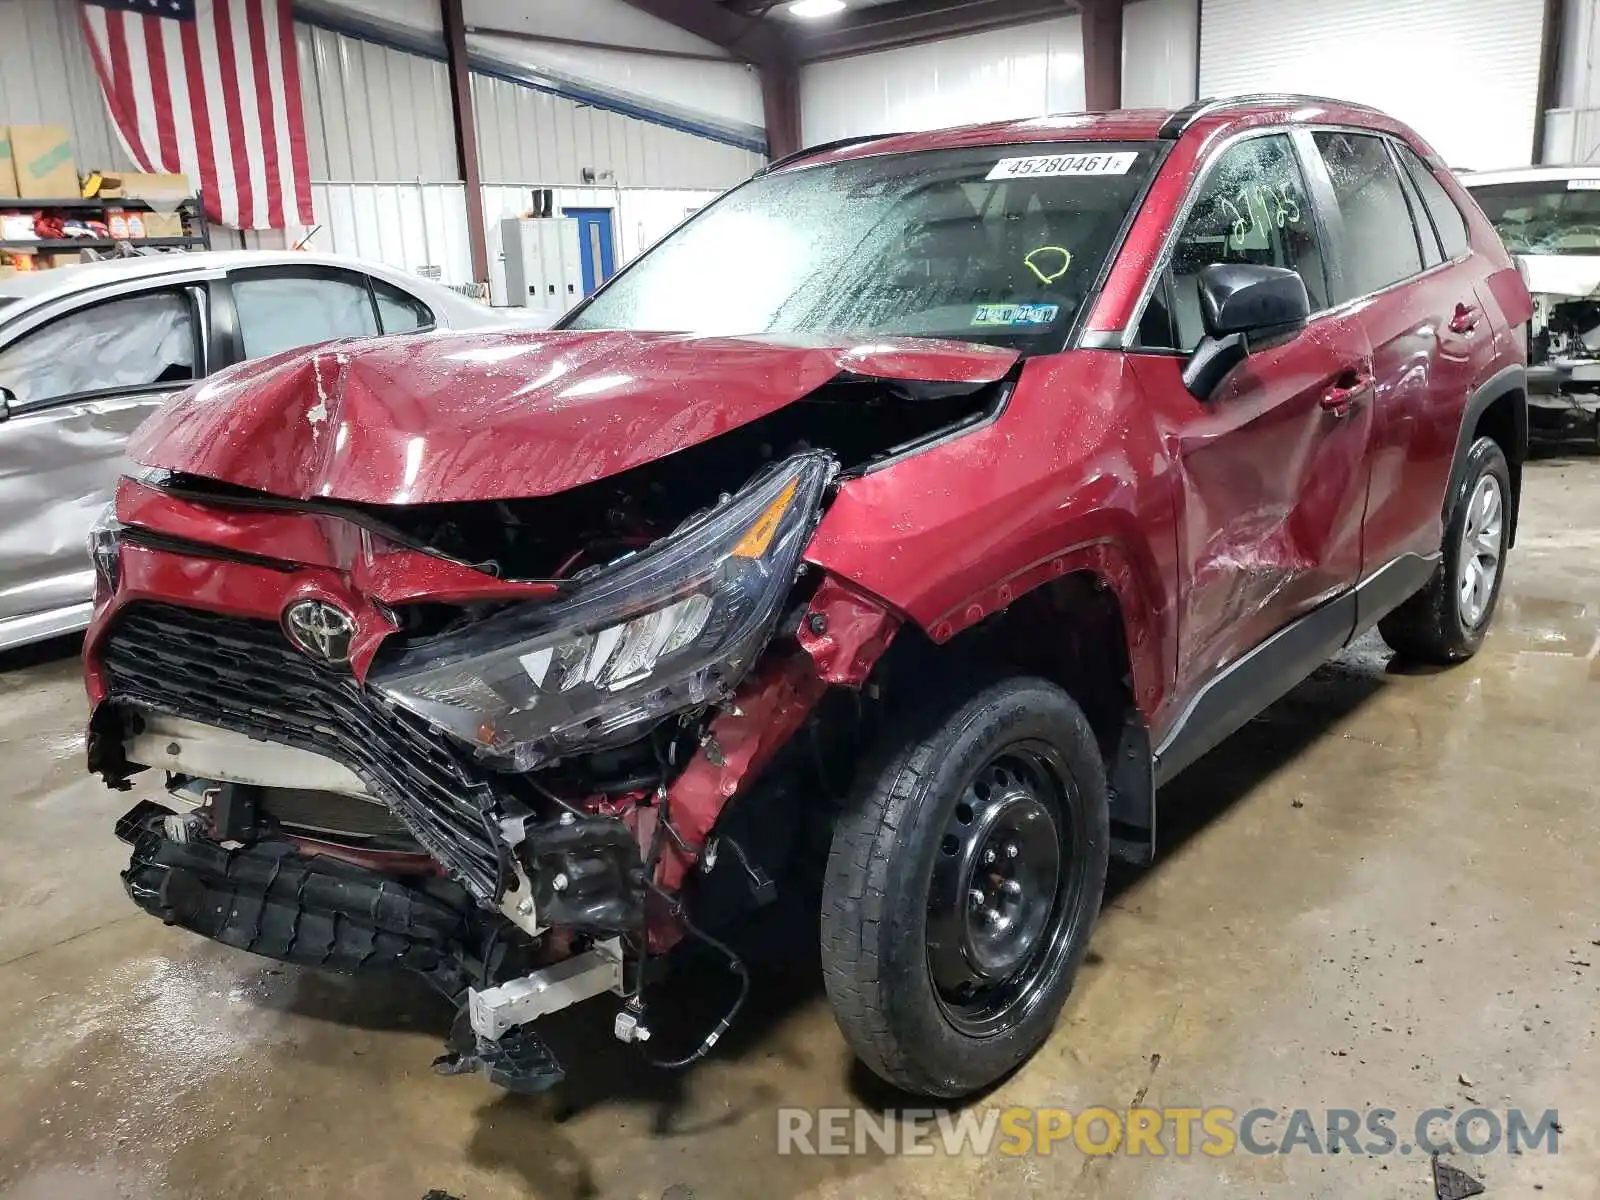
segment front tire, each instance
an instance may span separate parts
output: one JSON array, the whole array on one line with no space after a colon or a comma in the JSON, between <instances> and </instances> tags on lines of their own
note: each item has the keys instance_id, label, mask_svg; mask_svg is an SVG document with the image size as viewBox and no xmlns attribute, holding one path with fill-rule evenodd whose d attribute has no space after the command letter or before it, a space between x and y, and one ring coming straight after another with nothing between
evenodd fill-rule
<instances>
[{"instance_id":1,"label":"front tire","mask_svg":"<svg viewBox=\"0 0 1600 1200\"><path fill-rule=\"evenodd\" d=\"M1030 1056L1049 1035L1085 954L1104 889L1109 843L1107 783L1094 735L1078 705L1060 688L1040 679L1016 677L928 714L892 739L866 767L835 830L824 885L821 928L824 981L841 1032L863 1062L883 1079L909 1092L943 1099L968 1095L997 1081Z\"/></svg>"},{"instance_id":2,"label":"front tire","mask_svg":"<svg viewBox=\"0 0 1600 1200\"><path fill-rule=\"evenodd\" d=\"M1454 494L1445 533L1443 559L1431 582L1379 622L1379 631L1391 648L1405 657L1443 665L1463 661L1476 653L1486 634L1500 593L1510 527L1512 495L1509 466L1501 447L1491 439L1480 436L1469 449L1464 475Z\"/></svg>"}]
</instances>

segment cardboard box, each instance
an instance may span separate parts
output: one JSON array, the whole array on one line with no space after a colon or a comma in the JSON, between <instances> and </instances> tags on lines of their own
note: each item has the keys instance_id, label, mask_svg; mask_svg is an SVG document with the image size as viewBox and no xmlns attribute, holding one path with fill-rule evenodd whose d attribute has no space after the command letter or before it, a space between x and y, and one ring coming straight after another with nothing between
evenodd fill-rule
<instances>
[{"instance_id":1,"label":"cardboard box","mask_svg":"<svg viewBox=\"0 0 1600 1200\"><path fill-rule=\"evenodd\" d=\"M80 183L68 130L60 126L40 126L12 125L9 130L11 151L18 195L23 198L40 199L76 198L79 194Z\"/></svg>"},{"instance_id":2,"label":"cardboard box","mask_svg":"<svg viewBox=\"0 0 1600 1200\"><path fill-rule=\"evenodd\" d=\"M9 127L0 125L0 199L17 197L18 193L10 143Z\"/></svg>"},{"instance_id":3,"label":"cardboard box","mask_svg":"<svg viewBox=\"0 0 1600 1200\"><path fill-rule=\"evenodd\" d=\"M17 269L9 263L0 264L0 280L4 280L13 277L18 274Z\"/></svg>"},{"instance_id":4,"label":"cardboard box","mask_svg":"<svg viewBox=\"0 0 1600 1200\"><path fill-rule=\"evenodd\" d=\"M193 190L186 175L173 173L104 172L104 181L99 194L104 199L141 199L153 204L174 204L193 195Z\"/></svg>"},{"instance_id":5,"label":"cardboard box","mask_svg":"<svg viewBox=\"0 0 1600 1200\"><path fill-rule=\"evenodd\" d=\"M175 212L169 213L152 212L142 214L146 237L155 238L182 237L185 233L181 215Z\"/></svg>"},{"instance_id":6,"label":"cardboard box","mask_svg":"<svg viewBox=\"0 0 1600 1200\"><path fill-rule=\"evenodd\" d=\"M68 266L79 265L81 261L81 256L79 252L53 252L36 256L36 265L38 269L44 270L55 269Z\"/></svg>"}]
</instances>

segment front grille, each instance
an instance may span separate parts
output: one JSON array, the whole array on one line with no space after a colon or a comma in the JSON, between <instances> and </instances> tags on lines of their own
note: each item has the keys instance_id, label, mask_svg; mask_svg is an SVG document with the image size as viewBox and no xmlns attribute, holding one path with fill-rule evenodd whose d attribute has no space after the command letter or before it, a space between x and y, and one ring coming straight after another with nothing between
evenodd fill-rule
<instances>
[{"instance_id":1,"label":"front grille","mask_svg":"<svg viewBox=\"0 0 1600 1200\"><path fill-rule=\"evenodd\" d=\"M493 901L499 876L499 851L488 830L486 813L501 797L493 779L425 721L370 694L348 674L321 667L292 647L276 624L154 603L137 603L122 610L100 653L111 700L214 725L323 754L345 764L394 810L420 844L481 900Z\"/></svg>"}]
</instances>

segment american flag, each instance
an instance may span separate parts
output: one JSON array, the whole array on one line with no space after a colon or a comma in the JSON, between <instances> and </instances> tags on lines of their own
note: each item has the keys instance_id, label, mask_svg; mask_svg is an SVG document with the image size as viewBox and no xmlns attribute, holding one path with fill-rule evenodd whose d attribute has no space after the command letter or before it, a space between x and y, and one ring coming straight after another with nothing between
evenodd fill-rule
<instances>
[{"instance_id":1,"label":"american flag","mask_svg":"<svg viewBox=\"0 0 1600 1200\"><path fill-rule=\"evenodd\" d=\"M283 229L288 223L313 224L308 161L290 0L81 0L82 24L112 120L129 155L140 171L182 173L200 188L208 218L240 229Z\"/></svg>"}]
</instances>

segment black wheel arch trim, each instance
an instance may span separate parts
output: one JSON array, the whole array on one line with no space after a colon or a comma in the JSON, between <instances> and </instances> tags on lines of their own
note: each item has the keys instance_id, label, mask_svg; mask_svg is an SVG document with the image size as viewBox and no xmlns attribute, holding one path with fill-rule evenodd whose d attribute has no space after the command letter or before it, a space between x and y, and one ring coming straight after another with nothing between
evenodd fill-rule
<instances>
[{"instance_id":1,"label":"black wheel arch trim","mask_svg":"<svg viewBox=\"0 0 1600 1200\"><path fill-rule=\"evenodd\" d=\"M1465 403L1443 502L1445 519L1448 523L1448 507L1462 483L1478 423L1486 411L1497 402L1509 396L1521 396L1514 406L1514 445L1504 448L1511 474L1512 492L1506 543L1508 549L1515 545L1521 491L1522 467L1528 456L1529 432L1527 371L1525 365L1519 363L1502 368L1469 395Z\"/></svg>"}]
</instances>

